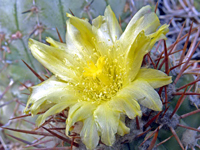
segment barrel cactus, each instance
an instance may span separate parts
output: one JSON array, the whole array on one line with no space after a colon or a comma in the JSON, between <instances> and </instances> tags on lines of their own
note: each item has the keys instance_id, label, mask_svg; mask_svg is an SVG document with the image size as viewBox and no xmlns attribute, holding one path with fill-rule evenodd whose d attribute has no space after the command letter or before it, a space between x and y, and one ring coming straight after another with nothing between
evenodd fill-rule
<instances>
[{"instance_id":1,"label":"barrel cactus","mask_svg":"<svg viewBox=\"0 0 200 150\"><path fill-rule=\"evenodd\" d=\"M193 3L188 1L183 4L181 0L176 2L176 7L168 0L159 2L157 7L155 1L135 1L115 0L70 1L54 0L50 2L30 0L24 1L18 0L7 1L1 0L0 10L3 14L0 19L0 27L1 69L0 75L1 81L0 92L0 146L5 149L20 148L51 149L125 149L190 149L199 148L199 128L200 124L199 107L200 103L199 66L197 59L199 50L199 34L200 30L197 26L198 16L194 22L187 18L185 25L176 18L172 23L168 33L168 25L163 25L156 31L158 24L151 27L155 31L149 31L145 27L145 23L142 29L134 33L139 36L135 39L123 36L122 31L128 34L136 30L131 28L135 21L127 25L136 12L140 10L136 15L136 23L146 17L143 22L153 22L156 15L152 11L157 11L162 23L170 24L170 19L166 18L167 14L173 13L172 9L184 10L188 9L198 15ZM130 93L129 82L116 82L117 86L120 90L114 92L110 98L107 94L87 96L92 94L91 90L95 90L95 82L88 93L84 87L85 94L76 99L79 103L73 103L73 95L80 95L82 89L78 84L73 86L79 87L80 92L76 93L74 87L70 86L69 90L70 105L61 99L62 90L48 91L48 86L44 87L43 82L52 87L57 85L60 87L73 82L65 78L74 72L57 73L62 64L51 62L50 58L57 61L54 57L65 57L63 50L78 39L69 40L70 33L79 31L86 39L79 39L92 46L88 41L94 42L90 36L90 24L97 28L96 33L103 42L100 50L93 50L87 60L83 60L78 69L82 69L84 73L77 78L81 83L85 82L85 87L90 87L94 79L109 85L104 69L112 70L111 59L112 55L105 57L102 45L106 42L111 43L120 39L125 39L123 43L117 42L114 48L116 52L116 61L120 61L117 66L123 65L123 60L117 57L122 55L121 51L117 49L117 44L122 49L121 45L129 45L136 40L140 45L137 49L141 51L144 46L145 54L130 53L127 62L139 62L131 69L138 70L136 66L143 67L138 74L135 70L134 81L138 78L143 81L151 77L157 77L147 81L151 88L142 82L135 83L134 90ZM99 102L97 107L96 102L88 103L88 98L97 99L104 95L105 101L115 96L115 101L105 105L105 102ZM121 74L126 81L129 77L123 69L118 68L115 72ZM69 56L65 63L69 65L77 63L76 58ZM38 103L36 98L45 93L48 100L44 98ZM43 54L49 54L52 48L52 55L47 62ZM91 111L95 111L94 120L89 117ZM156 88L157 97L152 91L152 87ZM151 39L149 47L145 46L149 38ZM148 3L153 7L147 6L139 9ZM22 114L26 104L26 114ZM58 67L52 69L51 63ZM60 100L52 105L59 96ZM106 41L105 37L109 37L111 41ZM137 54L140 61L135 61ZM133 96L135 101L128 101ZM79 99L85 97L84 103ZM112 31L108 34L101 31ZM160 23L156 18L154 23ZM107 49L112 51L112 45ZM171 33L175 29L180 31ZM24 133L29 133L25 138ZM104 88L98 88L99 92ZM100 14L105 17L98 17ZM28 41L31 38L28 47ZM140 85L141 89L137 91ZM167 33L167 41L165 35ZM80 57L81 53L77 53Z\"/></svg>"}]
</instances>

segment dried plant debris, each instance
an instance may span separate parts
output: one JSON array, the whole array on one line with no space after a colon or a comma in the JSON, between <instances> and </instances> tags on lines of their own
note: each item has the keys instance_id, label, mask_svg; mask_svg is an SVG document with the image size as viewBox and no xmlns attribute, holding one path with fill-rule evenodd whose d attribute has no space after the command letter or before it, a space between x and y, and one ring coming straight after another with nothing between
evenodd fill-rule
<instances>
[{"instance_id":1,"label":"dried plant debris","mask_svg":"<svg viewBox=\"0 0 200 150\"><path fill-rule=\"evenodd\" d=\"M162 0L160 1L159 2L159 6L158 6L160 14L160 16L159 18L165 22L171 22L170 25L170 30L168 34L169 37L173 39L176 39L181 30L183 23L185 24L183 29L182 32L183 34L188 33L189 29L190 31L191 24L193 24L193 28L195 28L199 27L200 19L200 12L196 9L194 0ZM198 47L195 53L192 57L192 59L200 60L200 51L199 47ZM193 32L189 37L189 43L191 44L195 36L195 35ZM183 48L184 43L187 41L187 38L186 38L179 43L180 48ZM200 40L199 36L197 39L198 42Z\"/></svg>"}]
</instances>

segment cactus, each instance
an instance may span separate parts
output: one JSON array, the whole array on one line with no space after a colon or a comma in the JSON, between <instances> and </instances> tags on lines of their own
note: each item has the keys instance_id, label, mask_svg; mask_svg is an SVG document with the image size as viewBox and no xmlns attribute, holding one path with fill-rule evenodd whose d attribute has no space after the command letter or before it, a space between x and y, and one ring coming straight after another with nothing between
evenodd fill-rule
<instances>
[{"instance_id":1,"label":"cactus","mask_svg":"<svg viewBox=\"0 0 200 150\"><path fill-rule=\"evenodd\" d=\"M44 0L36 1L29 0L25 1L19 0L14 0L8 1L4 0L0 0L0 11L2 15L0 18L0 53L1 59L0 68L0 78L1 82L0 89L0 126L4 126L0 130L0 145L4 146L9 143L7 138L14 139L27 145L31 145L35 143L35 136L39 142L34 147L39 148L45 147L49 148L59 144L58 147L79 146L80 149L86 147L79 141L79 134L70 139L64 136L63 131L65 126L62 119L66 117L66 112L52 117L46 122L52 127L45 125L38 129L33 124L36 118L24 118L22 111L28 97L25 93L30 92L25 88L39 83L40 81L37 77L44 79L51 74L33 58L28 48L27 44L29 36L45 43L45 38L48 36L57 40L64 39L66 30L65 19L67 21L66 12L72 13L76 16L82 18L87 18L91 22L93 18L103 14L106 5L110 5L118 18L120 17L122 29L124 29L134 13L147 2L143 1L133 1L117 0L117 2L113 0L89 1L78 1L80 0L70 1L54 0L48 3ZM191 26L191 20L187 21L186 27L183 27L183 31L177 39L181 27L180 22L173 22L173 25L178 24L179 30L175 33L170 32L167 43L160 41L149 54L144 57L143 65L149 66L153 68L155 67L168 73L172 76L174 82L168 86L158 89L158 92L163 99L164 107L162 112L153 112L146 108L142 108L143 114L142 118L137 118L133 120L126 118L126 125L131 128L131 133L122 137L118 137L113 146L109 147L101 144L97 147L101 149L160 149L158 150L167 149L175 149L199 147L198 142L199 135L198 135L200 123L199 108L199 93L200 89L198 71L199 71L198 64L195 60L190 60L196 58L192 54L196 51L196 57L198 50L198 40L199 29L195 29L198 18L193 24L193 29ZM160 8L161 2L158 7L160 12L164 9L168 14L166 5L171 5L170 1L167 0L163 2L164 8ZM182 5L177 0L176 7L172 9L185 9L188 7ZM39 75L35 76L21 60L22 59ZM160 18L168 24L169 19L164 16L160 15ZM50 138L40 139L39 135L46 135ZM28 133L36 135L24 137L24 133ZM175 42L185 35L187 37L177 42ZM192 136L194 139L187 140L188 136ZM57 36L56 27L61 37ZM155 7L155 3L151 1L151 4ZM53 139L56 138L56 142L52 142ZM41 140L46 144L40 144ZM173 27L170 31L178 28ZM16 118L10 121L10 118ZM34 129L37 131L30 131ZM184 49L181 51L177 50ZM21 116L18 118L14 117Z\"/></svg>"},{"instance_id":2,"label":"cactus","mask_svg":"<svg viewBox=\"0 0 200 150\"><path fill-rule=\"evenodd\" d=\"M33 57L30 52L27 45L29 37L34 38L40 41L44 41L47 36L53 37L55 39L59 40L56 30L57 27L62 39L65 39L66 25L66 12L73 12L77 16L91 19L103 13L106 5L110 4L111 6L115 5L114 0L100 1L84 1L77 0L73 1L69 0L65 1L61 0L54 0L50 2L43 0L29 0L25 1L19 0L14 0L8 1L4 0L0 0L0 52L0 81L1 79L0 88L0 125L9 126L15 128L30 129L32 125L22 120L22 125L18 125L20 121L9 121L10 118L17 116L22 115L25 103L28 97L27 95L28 91L25 86L29 87L35 84L39 83L39 79L26 67L22 60L23 60L40 75L48 75L44 67L39 64ZM117 0L118 6L113 7L118 17L123 13L123 9L125 4L125 0ZM24 134L15 133L13 135L23 139L27 139ZM2 129L0 129L0 135L3 137ZM29 136L29 140L33 140L33 137ZM30 120L34 123L34 118Z\"/></svg>"}]
</instances>

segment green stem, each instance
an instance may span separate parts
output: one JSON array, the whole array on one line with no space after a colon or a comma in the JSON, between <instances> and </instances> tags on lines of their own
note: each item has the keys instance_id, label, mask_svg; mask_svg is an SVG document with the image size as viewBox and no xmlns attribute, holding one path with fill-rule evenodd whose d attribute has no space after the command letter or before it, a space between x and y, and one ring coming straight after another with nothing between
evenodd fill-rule
<instances>
[{"instance_id":1,"label":"green stem","mask_svg":"<svg viewBox=\"0 0 200 150\"><path fill-rule=\"evenodd\" d=\"M20 40L24 48L25 53L28 60L32 68L36 71L36 69L33 64L31 60L30 56L28 52L28 50L25 45L24 41L21 39ZM14 6L15 16L14 14L15 18L15 22L17 30L18 31L20 31L19 26L18 16L17 7L17 0L16 0Z\"/></svg>"},{"instance_id":2,"label":"green stem","mask_svg":"<svg viewBox=\"0 0 200 150\"><path fill-rule=\"evenodd\" d=\"M64 33L66 32L66 28L65 19L63 11L63 5L61 1L62 0L59 0L59 11L60 11L63 24L63 27L65 32Z\"/></svg>"}]
</instances>

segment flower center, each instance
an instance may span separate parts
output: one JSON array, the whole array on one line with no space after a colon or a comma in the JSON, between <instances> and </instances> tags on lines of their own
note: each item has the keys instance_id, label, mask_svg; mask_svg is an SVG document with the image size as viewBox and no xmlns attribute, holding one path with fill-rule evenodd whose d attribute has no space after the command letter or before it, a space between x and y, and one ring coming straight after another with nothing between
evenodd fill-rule
<instances>
[{"instance_id":1,"label":"flower center","mask_svg":"<svg viewBox=\"0 0 200 150\"><path fill-rule=\"evenodd\" d=\"M96 64L93 62L88 62L88 65L84 70L81 82L76 86L81 90L78 91L82 91L83 99L81 100L94 101L105 101L109 100L121 89L123 81L123 69L119 67L121 66L118 64L120 64L117 60L113 61L112 61L105 57L101 57L97 60Z\"/></svg>"},{"instance_id":2,"label":"flower center","mask_svg":"<svg viewBox=\"0 0 200 150\"><path fill-rule=\"evenodd\" d=\"M94 78L92 79L96 79L96 77L102 73L102 70L104 66L105 62L104 59L105 61L105 57L100 57L97 61L96 65L91 61L92 62L87 62L88 66L88 68L84 68L85 72L82 74L87 77L87 76L92 77Z\"/></svg>"}]
</instances>

